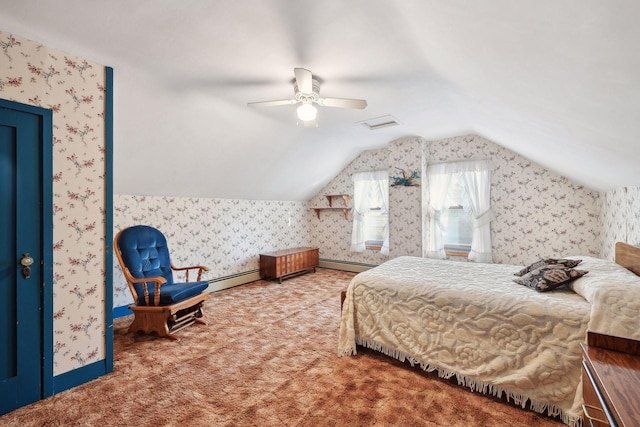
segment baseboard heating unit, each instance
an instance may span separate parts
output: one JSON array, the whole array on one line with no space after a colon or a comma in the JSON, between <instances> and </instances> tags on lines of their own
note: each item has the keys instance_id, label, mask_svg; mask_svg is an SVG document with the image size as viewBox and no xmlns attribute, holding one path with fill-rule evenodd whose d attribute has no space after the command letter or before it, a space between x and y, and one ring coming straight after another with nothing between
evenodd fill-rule
<instances>
[{"instance_id":1,"label":"baseboard heating unit","mask_svg":"<svg viewBox=\"0 0 640 427\"><path fill-rule=\"evenodd\" d=\"M361 263L355 262L335 260L326 259L320 258L319 263L319 268L325 268L346 271L355 272L357 273L368 270L376 266L377 265L371 264Z\"/></svg>"}]
</instances>

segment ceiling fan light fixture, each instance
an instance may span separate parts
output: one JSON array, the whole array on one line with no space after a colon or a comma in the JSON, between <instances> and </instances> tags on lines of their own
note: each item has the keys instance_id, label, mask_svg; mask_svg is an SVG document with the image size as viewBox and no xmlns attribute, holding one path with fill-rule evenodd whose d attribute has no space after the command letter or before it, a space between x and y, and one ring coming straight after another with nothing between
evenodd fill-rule
<instances>
[{"instance_id":1,"label":"ceiling fan light fixture","mask_svg":"<svg viewBox=\"0 0 640 427\"><path fill-rule=\"evenodd\" d=\"M367 101L359 99L335 98L319 97L320 85L318 80L314 79L311 71L303 68L294 68L295 79L294 82L294 98L278 100L255 102L248 103L249 106L259 106L266 107L286 105L301 104L297 109L297 116L299 120L304 122L306 127L316 126L315 122L317 114L316 104L325 107L332 107L356 109L363 109L367 107Z\"/></svg>"},{"instance_id":2,"label":"ceiling fan light fixture","mask_svg":"<svg viewBox=\"0 0 640 427\"><path fill-rule=\"evenodd\" d=\"M308 103L304 103L297 108L297 115L300 120L305 121L312 121L316 119L317 114L317 110L312 104Z\"/></svg>"}]
</instances>

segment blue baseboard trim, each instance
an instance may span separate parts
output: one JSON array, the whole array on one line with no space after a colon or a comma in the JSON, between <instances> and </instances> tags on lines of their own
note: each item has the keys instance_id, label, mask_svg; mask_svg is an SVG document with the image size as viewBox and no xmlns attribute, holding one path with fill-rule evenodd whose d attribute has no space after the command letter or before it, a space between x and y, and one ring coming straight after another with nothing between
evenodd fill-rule
<instances>
[{"instance_id":1,"label":"blue baseboard trim","mask_svg":"<svg viewBox=\"0 0 640 427\"><path fill-rule=\"evenodd\" d=\"M102 360L65 373L55 376L53 380L54 394L64 391L98 378L108 373L106 360Z\"/></svg>"},{"instance_id":2,"label":"blue baseboard trim","mask_svg":"<svg viewBox=\"0 0 640 427\"><path fill-rule=\"evenodd\" d=\"M130 306L126 305L128 306L115 307L113 310L113 317L114 319L132 314L132 311L127 308Z\"/></svg>"}]
</instances>

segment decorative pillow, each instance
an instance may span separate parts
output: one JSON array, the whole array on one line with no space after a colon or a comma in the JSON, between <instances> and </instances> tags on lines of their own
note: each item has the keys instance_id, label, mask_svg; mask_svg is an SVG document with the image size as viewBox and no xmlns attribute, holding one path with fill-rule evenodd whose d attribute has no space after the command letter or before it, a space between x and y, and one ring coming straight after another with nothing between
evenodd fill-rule
<instances>
[{"instance_id":1,"label":"decorative pillow","mask_svg":"<svg viewBox=\"0 0 640 427\"><path fill-rule=\"evenodd\" d=\"M513 274L517 276L522 276L538 268L548 265L555 265L561 267L565 267L572 268L576 266L583 261L579 259L547 258L541 258L541 259L525 267L518 272Z\"/></svg>"},{"instance_id":2,"label":"decorative pillow","mask_svg":"<svg viewBox=\"0 0 640 427\"><path fill-rule=\"evenodd\" d=\"M512 280L515 282L533 289L540 292L550 291L570 282L588 273L588 271L575 269L558 265L549 265L535 269L519 278Z\"/></svg>"}]
</instances>

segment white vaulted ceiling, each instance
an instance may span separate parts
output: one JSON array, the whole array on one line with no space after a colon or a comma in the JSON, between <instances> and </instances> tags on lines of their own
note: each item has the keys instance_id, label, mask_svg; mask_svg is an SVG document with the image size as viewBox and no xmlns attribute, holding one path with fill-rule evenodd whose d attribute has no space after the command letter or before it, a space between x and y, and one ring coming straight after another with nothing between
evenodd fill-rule
<instances>
[{"instance_id":1,"label":"white vaulted ceiling","mask_svg":"<svg viewBox=\"0 0 640 427\"><path fill-rule=\"evenodd\" d=\"M428 140L471 133L479 134L585 186L600 191L640 182L640 3L636 1L566 0L515 1L511 0L347 0L179 0L56 0L0 0L0 30L115 68L114 183L116 194L184 196L245 199L306 200L316 193L361 151L385 146L389 141L406 136L420 136ZM291 98L294 66L308 68L320 81L323 96L367 99L368 107L362 111L319 107L317 129L298 126L294 106L250 108L247 102ZM372 131L357 122L391 114L401 125ZM149 168L158 170L149 180Z\"/></svg>"}]
</instances>

